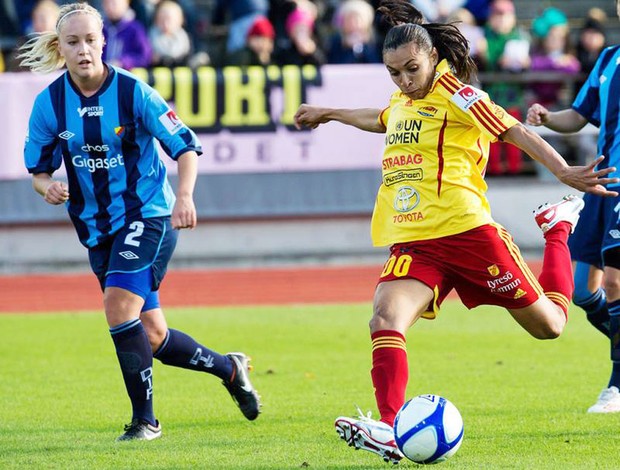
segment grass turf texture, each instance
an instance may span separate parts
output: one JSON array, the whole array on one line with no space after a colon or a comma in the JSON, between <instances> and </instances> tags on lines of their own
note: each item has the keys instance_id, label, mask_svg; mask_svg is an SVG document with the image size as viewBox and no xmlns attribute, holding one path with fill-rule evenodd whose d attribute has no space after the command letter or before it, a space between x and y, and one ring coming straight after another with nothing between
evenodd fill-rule
<instances>
[{"instance_id":1,"label":"grass turf texture","mask_svg":"<svg viewBox=\"0 0 620 470\"><path fill-rule=\"evenodd\" d=\"M371 306L360 305L229 308L171 309L166 312L170 326L187 332L219 352L242 350L253 356L253 381L263 398L263 414L254 422L246 422L217 378L155 363L155 410L163 426L163 438L152 442L114 443L131 411L103 315L99 313L0 316L0 453L0 468L82 468L86 469L151 468L277 469L290 468L342 469L389 468L378 456L349 448L337 436L332 424L336 416L353 414L355 403L376 413L370 375L370 343L367 327ZM408 334L410 369L409 396L425 393L441 394L454 402L464 417L465 435L462 447L442 468L476 469L487 468L558 469L617 468L620 415L589 415L585 413L607 381L610 367L607 341L585 321L583 313L575 308L563 337L552 341L538 341L528 336L503 310L483 307L469 312L457 302L446 302L437 321L420 321ZM416 467L414 463L406 461L400 467Z\"/></svg>"}]
</instances>

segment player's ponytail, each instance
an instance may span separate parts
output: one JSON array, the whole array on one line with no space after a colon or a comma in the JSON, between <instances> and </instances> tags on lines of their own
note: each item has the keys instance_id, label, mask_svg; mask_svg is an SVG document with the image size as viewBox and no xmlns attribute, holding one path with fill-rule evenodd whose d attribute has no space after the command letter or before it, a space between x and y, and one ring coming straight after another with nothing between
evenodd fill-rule
<instances>
[{"instance_id":1,"label":"player's ponytail","mask_svg":"<svg viewBox=\"0 0 620 470\"><path fill-rule=\"evenodd\" d=\"M381 5L378 10L392 27L388 32L383 43L383 52L396 49L404 44L413 43L421 50L430 54L433 47L437 50L439 60L447 59L459 79L465 82L469 82L478 70L470 55L468 41L454 24L426 23L421 12L414 7L408 0L382 0Z\"/></svg>"},{"instance_id":2,"label":"player's ponytail","mask_svg":"<svg viewBox=\"0 0 620 470\"><path fill-rule=\"evenodd\" d=\"M34 72L43 73L50 73L64 67L65 61L61 56L58 49L59 39L61 29L66 19L75 14L89 14L93 15L97 18L102 30L103 28L103 20L99 11L87 3L72 3L64 5L60 8L58 19L54 31L49 31L41 33L29 40L18 49L17 59L20 59L20 65Z\"/></svg>"},{"instance_id":3,"label":"player's ponytail","mask_svg":"<svg viewBox=\"0 0 620 470\"><path fill-rule=\"evenodd\" d=\"M34 72L43 73L50 73L63 67L65 62L59 53L58 48L59 37L55 31L44 32L29 40L19 48L19 53L16 58L21 60L20 65L29 69Z\"/></svg>"}]
</instances>

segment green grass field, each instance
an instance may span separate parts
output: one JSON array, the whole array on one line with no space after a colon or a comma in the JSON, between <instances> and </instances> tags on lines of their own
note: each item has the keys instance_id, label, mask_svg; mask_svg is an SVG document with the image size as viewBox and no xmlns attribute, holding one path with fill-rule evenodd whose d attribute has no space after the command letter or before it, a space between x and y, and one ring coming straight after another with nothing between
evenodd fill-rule
<instances>
[{"instance_id":1,"label":"green grass field","mask_svg":"<svg viewBox=\"0 0 620 470\"><path fill-rule=\"evenodd\" d=\"M118 444L114 440L130 417L130 409L103 314L0 315L0 468L117 469L159 468L268 469L300 468L331 469L390 468L375 455L350 449L337 436L332 424L336 416L354 414L355 405L376 412L370 376L370 344L367 328L371 305L171 309L167 313L169 325L187 332L220 352L243 350L253 357L253 380L263 399L263 413L256 422L246 422L216 377L155 364L155 409L165 431L162 440ZM619 468L620 415L589 415L585 413L605 384L610 370L607 341L586 322L582 313L574 307L568 327L561 339L543 342L529 337L502 309L482 308L469 312L457 302L446 302L437 321L421 321L407 334L411 373L408 395L435 392L455 402L465 421L465 436L461 449L442 468L482 469L513 468L518 469ZM416 467L413 462L403 462L400 467Z\"/></svg>"}]
</instances>

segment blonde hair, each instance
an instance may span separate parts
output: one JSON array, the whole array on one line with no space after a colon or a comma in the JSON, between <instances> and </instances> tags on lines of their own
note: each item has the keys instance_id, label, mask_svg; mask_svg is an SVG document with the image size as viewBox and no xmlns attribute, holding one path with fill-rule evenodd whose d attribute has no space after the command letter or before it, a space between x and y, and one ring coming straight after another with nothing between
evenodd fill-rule
<instances>
[{"instance_id":1,"label":"blonde hair","mask_svg":"<svg viewBox=\"0 0 620 470\"><path fill-rule=\"evenodd\" d=\"M101 15L97 9L86 3L72 3L61 6L54 31L47 31L38 34L19 48L19 54L16 59L21 59L20 65L29 69L34 72L43 73L48 73L53 72L63 67L65 63L59 52L58 47L60 31L65 20L69 17L76 14L90 14L96 17L103 31L103 20Z\"/></svg>"}]
</instances>

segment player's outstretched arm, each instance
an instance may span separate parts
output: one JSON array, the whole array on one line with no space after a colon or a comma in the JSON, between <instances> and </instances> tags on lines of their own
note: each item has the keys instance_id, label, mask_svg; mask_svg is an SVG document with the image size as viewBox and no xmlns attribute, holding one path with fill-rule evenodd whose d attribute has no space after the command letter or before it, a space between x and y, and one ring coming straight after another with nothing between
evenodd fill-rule
<instances>
[{"instance_id":1,"label":"player's outstretched arm","mask_svg":"<svg viewBox=\"0 0 620 470\"><path fill-rule=\"evenodd\" d=\"M534 126L544 126L559 133L568 133L577 132L583 128L588 122L586 118L573 109L569 109L553 112L550 111L539 103L534 103L528 110L526 118L526 124Z\"/></svg>"},{"instance_id":2,"label":"player's outstretched arm","mask_svg":"<svg viewBox=\"0 0 620 470\"><path fill-rule=\"evenodd\" d=\"M53 179L51 175L47 173L39 173L33 174L32 183L34 190L41 195L47 203L54 205L58 205L66 202L69 198L69 193L67 184Z\"/></svg>"},{"instance_id":3,"label":"player's outstretched arm","mask_svg":"<svg viewBox=\"0 0 620 470\"><path fill-rule=\"evenodd\" d=\"M306 127L314 129L320 125L332 121L337 121L347 125L353 126L365 131L381 133L385 132L385 128L378 120L380 114L382 110L373 108L345 109L328 108L302 104L294 116L296 128L300 129Z\"/></svg>"},{"instance_id":4,"label":"player's outstretched arm","mask_svg":"<svg viewBox=\"0 0 620 470\"><path fill-rule=\"evenodd\" d=\"M605 196L614 197L618 196L618 192L606 190L605 185L617 183L619 178L607 178L609 174L615 171L615 167L606 168L598 170L594 167L604 159L602 155L586 166L570 166L558 152L541 137L521 124L517 124L509 129L501 136L503 140L516 146L541 163L553 173L559 181L580 191Z\"/></svg>"}]
</instances>

